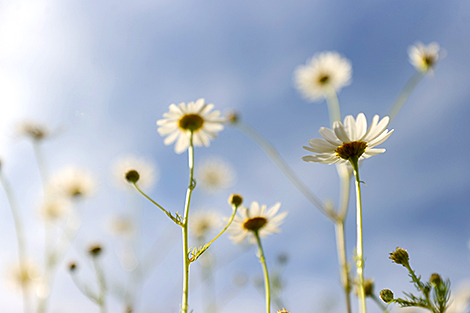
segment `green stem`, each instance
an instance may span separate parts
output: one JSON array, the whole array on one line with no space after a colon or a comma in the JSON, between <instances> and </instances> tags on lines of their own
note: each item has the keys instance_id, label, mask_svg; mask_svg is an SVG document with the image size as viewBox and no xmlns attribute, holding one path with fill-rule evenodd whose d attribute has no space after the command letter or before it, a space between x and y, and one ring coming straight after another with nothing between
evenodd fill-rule
<instances>
[{"instance_id":1,"label":"green stem","mask_svg":"<svg viewBox=\"0 0 470 313\"><path fill-rule=\"evenodd\" d=\"M207 242L206 246L209 246L218 238L229 228L236 214L237 210L238 207L234 206L232 206L233 208L232 214L229 220L229 221L222 231L216 236L208 243Z\"/></svg>"},{"instance_id":2,"label":"green stem","mask_svg":"<svg viewBox=\"0 0 470 313\"><path fill-rule=\"evenodd\" d=\"M188 148L188 159L190 172L189 183L186 195L184 214L184 218L182 227L183 245L183 289L182 302L181 309L182 313L187 313L188 309L189 287L189 271L190 261L188 257L189 247L188 232L189 216L189 212L191 196L192 192L195 187L194 174L194 156L193 137L193 133L191 130L190 137L190 144Z\"/></svg>"},{"instance_id":3,"label":"green stem","mask_svg":"<svg viewBox=\"0 0 470 313\"><path fill-rule=\"evenodd\" d=\"M270 313L270 287L269 276L265 258L261 242L259 235L257 231L255 231L254 234L256 238L259 250L259 258L263 268L265 287L266 307L266 313Z\"/></svg>"},{"instance_id":4,"label":"green stem","mask_svg":"<svg viewBox=\"0 0 470 313\"><path fill-rule=\"evenodd\" d=\"M339 103L335 89L332 86L325 94L326 102L327 102L331 126L333 126L334 122L337 121L341 121L341 116Z\"/></svg>"},{"instance_id":5,"label":"green stem","mask_svg":"<svg viewBox=\"0 0 470 313\"><path fill-rule=\"evenodd\" d=\"M181 222L174 217L171 213L166 210L160 205L143 192L137 185L136 183L132 183L136 190L152 203L159 208L174 222L178 225L183 226Z\"/></svg>"},{"instance_id":6,"label":"green stem","mask_svg":"<svg viewBox=\"0 0 470 313\"><path fill-rule=\"evenodd\" d=\"M390 118L390 124L394 120L397 115L412 92L425 75L426 74L422 72L416 71L409 79L395 100L387 114Z\"/></svg>"},{"instance_id":7,"label":"green stem","mask_svg":"<svg viewBox=\"0 0 470 313\"><path fill-rule=\"evenodd\" d=\"M106 303L105 299L107 291L106 283L103 271L102 270L98 263L98 259L97 257L93 257L93 263L95 270L98 284L99 288L99 294L97 298L98 300L98 304L100 308L100 312L102 313L106 313L107 312L106 307Z\"/></svg>"},{"instance_id":8,"label":"green stem","mask_svg":"<svg viewBox=\"0 0 470 313\"><path fill-rule=\"evenodd\" d=\"M366 307L364 285L364 266L363 243L363 237L362 214L361 191L358 164L358 158L356 157L349 160L354 169L356 181L356 197L357 219L357 249L356 262L358 281L359 312L366 313Z\"/></svg>"}]
</instances>

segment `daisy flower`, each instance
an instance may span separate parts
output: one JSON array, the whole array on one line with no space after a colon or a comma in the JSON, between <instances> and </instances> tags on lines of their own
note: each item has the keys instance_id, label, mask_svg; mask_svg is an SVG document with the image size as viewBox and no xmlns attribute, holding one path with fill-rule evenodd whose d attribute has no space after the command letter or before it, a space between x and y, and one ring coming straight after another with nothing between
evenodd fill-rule
<instances>
[{"instance_id":1,"label":"daisy flower","mask_svg":"<svg viewBox=\"0 0 470 313\"><path fill-rule=\"evenodd\" d=\"M34 262L29 260L18 264L18 263L8 268L8 281L11 287L18 290L22 288L29 288L36 287L40 281L41 276L39 268Z\"/></svg>"},{"instance_id":2,"label":"daisy flower","mask_svg":"<svg viewBox=\"0 0 470 313\"><path fill-rule=\"evenodd\" d=\"M198 238L204 238L208 234L216 229L221 226L221 218L219 214L214 211L201 211L193 214L191 218L189 226L191 230L191 234Z\"/></svg>"},{"instance_id":3,"label":"daisy flower","mask_svg":"<svg viewBox=\"0 0 470 313\"><path fill-rule=\"evenodd\" d=\"M235 171L230 163L221 158L211 157L202 162L200 166L195 170L197 170L196 175L198 183L206 190L210 192L215 192L219 190L226 189L230 187L234 184L236 177Z\"/></svg>"},{"instance_id":4,"label":"daisy flower","mask_svg":"<svg viewBox=\"0 0 470 313\"><path fill-rule=\"evenodd\" d=\"M28 137L34 140L39 141L39 140L47 138L50 134L49 130L43 125L30 121L23 121L16 126L18 135Z\"/></svg>"},{"instance_id":5,"label":"daisy flower","mask_svg":"<svg viewBox=\"0 0 470 313\"><path fill-rule=\"evenodd\" d=\"M157 125L159 126L158 131L161 136L167 136L164 141L164 145L169 145L176 141L175 148L175 152L179 154L187 150L190 144L190 135L193 131L193 144L196 146L204 146L208 147L210 144L210 140L215 138L218 132L223 129L224 118L220 116L220 111L212 111L214 104L205 104L204 99L199 99L195 102L190 102L186 105L185 103L181 103L177 106L172 103L169 108L169 112L163 114L164 119L158 120Z\"/></svg>"},{"instance_id":6,"label":"daisy flower","mask_svg":"<svg viewBox=\"0 0 470 313\"><path fill-rule=\"evenodd\" d=\"M144 188L149 188L153 186L157 179L157 170L154 164L149 162L144 159L134 156L130 156L126 157L120 158L114 163L114 175L117 181L119 181L121 186L132 187L129 183L129 179L137 178L138 183L139 187ZM138 178L133 176L138 175Z\"/></svg>"},{"instance_id":7,"label":"daisy flower","mask_svg":"<svg viewBox=\"0 0 470 313\"><path fill-rule=\"evenodd\" d=\"M93 193L95 186L95 182L92 176L89 172L82 169L77 168L73 167L68 167L57 174L53 176L48 185L48 187L54 189L59 192L60 195L69 198L76 198L89 196Z\"/></svg>"},{"instance_id":8,"label":"daisy flower","mask_svg":"<svg viewBox=\"0 0 470 313\"><path fill-rule=\"evenodd\" d=\"M311 152L318 153L315 155L310 155L302 157L303 161L328 164L344 163L354 159L365 159L375 155L380 154L386 151L385 149L375 149L375 147L385 141L394 131L386 129L389 122L388 115L379 121L379 116L375 115L368 130L365 114L359 113L355 121L354 116L348 115L344 120L344 124L338 121L334 122L333 126L333 130L323 127L320 128L319 132L324 139L315 139L309 140L309 147L305 146L303 148Z\"/></svg>"},{"instance_id":9,"label":"daisy flower","mask_svg":"<svg viewBox=\"0 0 470 313\"><path fill-rule=\"evenodd\" d=\"M351 83L352 69L351 62L347 59L342 57L339 53L332 51L327 51L315 55L307 61L306 65L298 66L294 73L294 80L296 88L298 89L304 98L313 102L318 101L323 99L324 95L332 89L338 92L344 87L349 85Z\"/></svg>"},{"instance_id":10,"label":"daisy flower","mask_svg":"<svg viewBox=\"0 0 470 313\"><path fill-rule=\"evenodd\" d=\"M236 215L229 230L231 234L230 238L236 245L242 242L248 237L251 243L256 243L255 231L261 237L265 237L271 234L280 233L279 227L283 222L288 212L277 214L281 205L280 201L277 203L268 210L266 205L260 205L254 201L251 205L250 209L243 207L239 208L238 212L240 215Z\"/></svg>"},{"instance_id":11,"label":"daisy flower","mask_svg":"<svg viewBox=\"0 0 470 313\"><path fill-rule=\"evenodd\" d=\"M39 213L45 220L50 221L57 221L64 217L69 212L70 202L63 198L54 196L49 196L43 201L39 207Z\"/></svg>"},{"instance_id":12,"label":"daisy flower","mask_svg":"<svg viewBox=\"0 0 470 313\"><path fill-rule=\"evenodd\" d=\"M414 45L409 47L408 52L410 62L417 70L425 73L431 70L432 71L434 67L437 63L439 59L439 52L440 48L439 43L433 42L428 45L427 46L420 42L418 42Z\"/></svg>"}]
</instances>

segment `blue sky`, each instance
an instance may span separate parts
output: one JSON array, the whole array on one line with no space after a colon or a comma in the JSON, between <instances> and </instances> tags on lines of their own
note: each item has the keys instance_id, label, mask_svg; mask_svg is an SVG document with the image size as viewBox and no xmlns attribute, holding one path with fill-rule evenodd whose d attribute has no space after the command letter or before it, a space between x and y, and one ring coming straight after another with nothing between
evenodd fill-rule
<instances>
[{"instance_id":1,"label":"blue sky","mask_svg":"<svg viewBox=\"0 0 470 313\"><path fill-rule=\"evenodd\" d=\"M468 137L470 64L468 60L470 23L469 3L462 1L272 1L143 1L115 1L0 1L0 156L4 173L12 182L27 222L32 256L41 261L42 231L35 209L40 193L40 180L30 145L14 136L14 124L25 119L35 120L61 130L61 135L45 143L43 150L51 172L71 163L90 169L100 182L95 196L84 204L82 227L68 259L77 258L86 262L81 250L91 242L100 241L109 248L104 260L109 266L109 276L126 277L119 271L112 247L117 244L105 231L103 223L111 213L124 211L133 203L138 203L143 215L142 232L142 250L148 249L159 234L164 232L162 243L179 232L165 228L169 223L164 216L136 195L126 193L114 186L109 165L118 156L133 153L151 159L160 168L160 180L149 193L174 211L182 209L187 181L187 155L174 155L173 146L165 146L154 125L171 103L188 102L203 97L223 112L233 108L271 142L307 185L322 199L330 198L337 202L338 184L334 166L304 163L300 158L307 153L301 148L310 139L319 137L318 129L329 124L326 103L306 103L293 87L292 74L295 68L317 52L334 49L352 61L354 82L339 93L342 115L364 113L371 119L374 114L384 115L414 70L408 61L407 48L417 41L438 42L448 53L438 65L434 75L423 79L391 126L396 131L384 145L386 153L371 159L361 167L361 177L367 184L363 190L365 234L366 276L375 276L378 290L386 287L398 292L408 287L406 273L388 260L388 253L398 246L406 247L412 255L412 264L425 278L434 271L452 279L454 287L470 277L468 241L470 237ZM228 126L209 147L196 149L196 163L208 156L221 155L235 165L238 180L234 188L208 198L196 188L193 210L212 207L229 215L226 199L231 192L241 192L248 202L257 201L271 205L279 201L289 213L281 233L264 241L270 263L279 252L288 252L290 259L285 274L287 282L285 293L286 304L292 312L318 311L331 299L340 298L332 309L336 313L343 310L332 225L302 197L258 147L242 134ZM180 245L179 241L149 278L142 296L142 312L176 312L180 297ZM52 297L53 309L77 312L99 310L76 290L65 271L60 270ZM261 269L252 249L216 273L217 284L222 291L231 286L231 278L238 272L259 276ZM11 216L4 195L0 195L2 269L14 262L16 253ZM264 299L249 285L225 306L224 312L261 312ZM224 237L214 245L213 252L221 263L239 255L241 250ZM21 310L20 298L2 285L0 299L13 313ZM351 206L347 221L348 253L351 257L355 242L354 210ZM196 289L191 296L190 306L201 313L200 292ZM118 309L118 300L109 300ZM198 268L193 266L195 282ZM371 302L371 312L378 312Z\"/></svg>"}]
</instances>

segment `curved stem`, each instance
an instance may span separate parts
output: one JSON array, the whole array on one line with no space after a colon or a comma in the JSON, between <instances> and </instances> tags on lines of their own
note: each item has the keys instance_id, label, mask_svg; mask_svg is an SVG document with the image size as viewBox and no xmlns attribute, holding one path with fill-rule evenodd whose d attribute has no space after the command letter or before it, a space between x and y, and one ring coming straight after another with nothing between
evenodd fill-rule
<instances>
[{"instance_id":1,"label":"curved stem","mask_svg":"<svg viewBox=\"0 0 470 313\"><path fill-rule=\"evenodd\" d=\"M266 313L270 313L270 287L269 276L265 258L264 253L259 235L257 231L255 231L254 234L256 238L259 250L259 258L263 268L264 279L265 283L265 287L266 307Z\"/></svg>"},{"instance_id":2,"label":"curved stem","mask_svg":"<svg viewBox=\"0 0 470 313\"><path fill-rule=\"evenodd\" d=\"M355 174L356 196L357 220L357 249L356 262L358 281L359 312L366 313L365 293L364 288L364 267L363 244L363 238L362 215L362 209L360 181L359 175L358 162L357 156L355 159L350 159L350 162L354 169Z\"/></svg>"},{"instance_id":3,"label":"curved stem","mask_svg":"<svg viewBox=\"0 0 470 313\"><path fill-rule=\"evenodd\" d=\"M242 121L238 121L234 126L235 127L255 142L267 155L272 161L282 172L289 180L307 199L310 202L322 213L326 216L331 219L331 217L325 209L323 204L321 200L305 185L286 162L280 155L271 143L252 127Z\"/></svg>"},{"instance_id":4,"label":"curved stem","mask_svg":"<svg viewBox=\"0 0 470 313\"><path fill-rule=\"evenodd\" d=\"M233 209L232 214L229 220L229 221L222 231L209 242L205 245L208 246L209 246L218 238L226 231L231 224L236 214L237 210L238 207L234 206L233 205Z\"/></svg>"},{"instance_id":5,"label":"curved stem","mask_svg":"<svg viewBox=\"0 0 470 313\"><path fill-rule=\"evenodd\" d=\"M412 92L425 75L425 73L420 72L416 71L409 79L395 100L387 114L390 118L390 124L394 120L397 115Z\"/></svg>"},{"instance_id":6,"label":"curved stem","mask_svg":"<svg viewBox=\"0 0 470 313\"><path fill-rule=\"evenodd\" d=\"M193 133L191 130L190 137L190 144L188 148L188 159L190 172L189 183L186 195L184 214L184 218L182 227L183 245L183 290L181 310L183 313L187 313L188 309L189 285L189 271L190 261L188 257L189 248L188 231L189 215L189 211L191 196L192 192L195 187L194 174L194 156L193 137Z\"/></svg>"},{"instance_id":7,"label":"curved stem","mask_svg":"<svg viewBox=\"0 0 470 313\"><path fill-rule=\"evenodd\" d=\"M327 101L331 127L335 121L341 121L341 116L339 103L335 89L332 87L325 93L326 103Z\"/></svg>"},{"instance_id":8,"label":"curved stem","mask_svg":"<svg viewBox=\"0 0 470 313\"><path fill-rule=\"evenodd\" d=\"M26 272L26 245L24 233L23 226L18 206L12 192L11 187L9 183L0 172L0 181L6 194L12 215L14 223L18 249L18 259L20 271L22 273ZM23 300L23 309L25 313L30 312L30 302L27 283L22 283L21 285Z\"/></svg>"}]
</instances>

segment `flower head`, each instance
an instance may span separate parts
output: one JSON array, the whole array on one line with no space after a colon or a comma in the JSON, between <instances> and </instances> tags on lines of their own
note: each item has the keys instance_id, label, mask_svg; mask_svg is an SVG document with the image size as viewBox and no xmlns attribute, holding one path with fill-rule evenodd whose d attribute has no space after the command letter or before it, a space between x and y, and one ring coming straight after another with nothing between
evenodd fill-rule
<instances>
[{"instance_id":1,"label":"flower head","mask_svg":"<svg viewBox=\"0 0 470 313\"><path fill-rule=\"evenodd\" d=\"M213 157L201 162L200 166L196 169L196 173L197 181L200 185L202 187L209 192L217 192L215 191L226 189L234 185L236 179L236 175L235 171L230 163L220 158Z\"/></svg>"},{"instance_id":2,"label":"flower head","mask_svg":"<svg viewBox=\"0 0 470 313\"><path fill-rule=\"evenodd\" d=\"M252 202L250 209L246 207L240 207L238 211L240 215L236 215L229 229L231 234L230 238L236 244L243 242L248 236L250 239L250 243L256 243L256 238L253 233L257 232L261 238L271 234L280 232L279 226L282 224L288 212L277 214L282 203L277 203L268 210L266 205L259 205L258 202Z\"/></svg>"},{"instance_id":3,"label":"flower head","mask_svg":"<svg viewBox=\"0 0 470 313\"><path fill-rule=\"evenodd\" d=\"M41 276L39 267L34 263L29 260L28 261L22 262L11 267L8 271L9 281L13 288L17 289L26 288L31 288L36 287L40 282Z\"/></svg>"},{"instance_id":4,"label":"flower head","mask_svg":"<svg viewBox=\"0 0 470 313\"><path fill-rule=\"evenodd\" d=\"M43 201L39 207L39 212L44 219L48 221L55 221L59 220L65 216L68 212L70 205L70 201L69 201L62 197L50 196Z\"/></svg>"},{"instance_id":5,"label":"flower head","mask_svg":"<svg viewBox=\"0 0 470 313\"><path fill-rule=\"evenodd\" d=\"M433 42L428 45L423 45L425 44L418 42L414 45L409 47L408 52L410 62L417 70L425 73L429 71L432 71L434 67L437 63L440 57L439 52L440 48L439 43Z\"/></svg>"},{"instance_id":6,"label":"flower head","mask_svg":"<svg viewBox=\"0 0 470 313\"><path fill-rule=\"evenodd\" d=\"M189 225L191 230L191 234L195 236L195 237L199 239L203 238L211 232L218 228L221 224L221 218L219 214L214 211L201 211L194 213L191 217L190 223Z\"/></svg>"},{"instance_id":7,"label":"flower head","mask_svg":"<svg viewBox=\"0 0 470 313\"><path fill-rule=\"evenodd\" d=\"M44 125L40 124L30 121L23 121L17 125L17 133L21 136L29 137L30 138L36 141L39 141L48 137L50 133L49 131Z\"/></svg>"},{"instance_id":8,"label":"flower head","mask_svg":"<svg viewBox=\"0 0 470 313\"><path fill-rule=\"evenodd\" d=\"M142 158L134 156L129 156L127 157L120 158L115 162L114 169L114 175L121 184L120 185L127 187L132 187L131 183L136 182L140 188L149 188L156 182L157 178L157 170L155 166L151 163Z\"/></svg>"},{"instance_id":9,"label":"flower head","mask_svg":"<svg viewBox=\"0 0 470 313\"><path fill-rule=\"evenodd\" d=\"M107 221L106 226L107 229L112 235L126 237L132 237L134 234L135 230L135 226L133 221L131 217L122 215L123 216L116 215L115 216L111 216Z\"/></svg>"},{"instance_id":10,"label":"flower head","mask_svg":"<svg viewBox=\"0 0 470 313\"><path fill-rule=\"evenodd\" d=\"M379 116L375 115L368 130L365 114L359 113L355 121L354 116L348 115L344 120L344 124L338 121L334 122L333 126L333 130L323 127L320 128L319 132L324 139L315 139L309 140L309 147L305 146L303 148L311 152L318 153L315 155L310 155L302 157L303 161L328 164L343 163L353 159L364 159L385 152L385 149L374 149L374 147L385 141L391 134L393 130L390 131L386 128L389 122L388 115L379 121Z\"/></svg>"},{"instance_id":11,"label":"flower head","mask_svg":"<svg viewBox=\"0 0 470 313\"><path fill-rule=\"evenodd\" d=\"M327 51L315 55L309 60L308 60L306 65L299 66L294 73L294 81L297 88L305 98L313 102L323 99L324 95L333 89L337 91L351 83L352 69L351 62L347 59L342 57L339 53L332 51Z\"/></svg>"},{"instance_id":12,"label":"flower head","mask_svg":"<svg viewBox=\"0 0 470 313\"><path fill-rule=\"evenodd\" d=\"M214 104L205 104L204 99L199 99L195 102L190 102L186 105L185 103L181 103L177 106L172 103L169 108L169 112L163 114L164 119L158 120L157 125L159 126L158 131L161 136L167 136L164 141L164 145L168 145L176 141L175 148L175 152L179 154L185 151L190 146L190 134L193 133L193 144L196 146L204 146L208 147L210 144L210 140L215 138L218 132L223 129L224 118L220 116L220 111L212 111Z\"/></svg>"},{"instance_id":13,"label":"flower head","mask_svg":"<svg viewBox=\"0 0 470 313\"><path fill-rule=\"evenodd\" d=\"M76 199L88 196L92 194L95 186L95 182L92 176L88 171L81 169L73 167L68 167L56 174L52 177L48 184L48 190L52 195L54 191L59 193L58 196L62 196L69 199Z\"/></svg>"},{"instance_id":14,"label":"flower head","mask_svg":"<svg viewBox=\"0 0 470 313\"><path fill-rule=\"evenodd\" d=\"M389 260L390 259L395 263L400 264L406 267L407 266L409 265L409 255L406 249L401 248L397 247L396 250L388 254L390 254Z\"/></svg>"}]
</instances>

